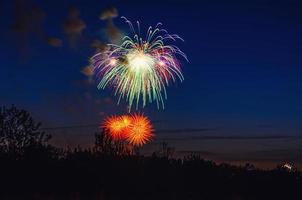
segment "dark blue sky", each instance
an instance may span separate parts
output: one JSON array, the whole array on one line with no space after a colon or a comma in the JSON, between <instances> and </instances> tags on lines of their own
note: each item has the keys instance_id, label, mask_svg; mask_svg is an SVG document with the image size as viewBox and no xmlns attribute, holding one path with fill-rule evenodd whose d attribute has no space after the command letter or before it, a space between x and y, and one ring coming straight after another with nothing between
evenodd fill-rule
<instances>
[{"instance_id":1,"label":"dark blue sky","mask_svg":"<svg viewBox=\"0 0 302 200\"><path fill-rule=\"evenodd\" d=\"M149 115L152 120L160 120L156 127L160 129L199 128L213 129L212 134L225 135L301 135L302 125L302 67L302 17L301 13L302 1L195 1L191 0L179 1L154 0L150 1L56 1L30 1L23 5L34 5L43 11L44 20L38 30L23 34L12 31L13 22L21 15L14 11L14 1L2 1L0 5L1 20L0 55L1 64L0 71L1 89L0 101L1 105L15 104L31 111L37 119L41 120L47 127L78 124L93 124L101 120L103 116L127 111L124 105L115 106L116 99L110 91L97 91L95 84L87 84L87 77L79 72L87 64L87 60L95 51L89 46L92 39L107 40L104 31L107 22L99 20L100 13L109 6L117 7L120 16L124 16L133 21L139 20L143 29L160 21L169 32L178 34L186 41L177 43L188 56L189 63L183 62L184 82L168 88L168 97L165 110L158 111L155 105L149 105L141 111ZM85 22L86 26L73 49L68 43L68 39L63 30L63 25L71 5L80 9L80 18ZM63 43L60 47L49 46L45 41L44 37L54 37L62 39ZM127 27L122 19L117 18L113 21L121 31L127 33Z\"/></svg>"}]
</instances>

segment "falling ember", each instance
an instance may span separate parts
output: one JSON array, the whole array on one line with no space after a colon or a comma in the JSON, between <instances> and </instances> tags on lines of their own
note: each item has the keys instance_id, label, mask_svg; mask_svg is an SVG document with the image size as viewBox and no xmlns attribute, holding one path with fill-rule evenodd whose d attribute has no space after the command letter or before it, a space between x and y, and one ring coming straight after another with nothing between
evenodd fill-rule
<instances>
[{"instance_id":1,"label":"falling ember","mask_svg":"<svg viewBox=\"0 0 302 200\"><path fill-rule=\"evenodd\" d=\"M140 114L134 114L132 117L132 122L131 122L127 136L127 141L131 144L137 146L141 146L145 144L149 141L151 140L154 135L152 134L153 130L152 124L148 118Z\"/></svg>"},{"instance_id":2,"label":"falling ember","mask_svg":"<svg viewBox=\"0 0 302 200\"><path fill-rule=\"evenodd\" d=\"M138 109L139 102L142 101L143 108L148 102L156 102L158 109L161 105L164 109L164 99L167 99L166 88L171 80L175 82L178 78L181 82L184 79L180 68L180 63L176 56L179 55L187 59L185 54L180 49L174 45L168 45L168 40L173 42L178 39L182 40L178 35L170 34L164 29L159 28L162 23L158 23L155 27L149 27L144 40L140 35L140 26L138 21L137 24L138 34L135 30L131 22L125 18L124 18L129 25L133 33L133 37L126 36L122 39L122 43L120 45L108 44L109 48L105 51L96 54L92 57L92 61L96 77L100 79L98 86L99 89L104 89L109 86L113 87L116 95L119 97L118 102L122 99L126 99L129 104L129 112L134 103Z\"/></svg>"}]
</instances>

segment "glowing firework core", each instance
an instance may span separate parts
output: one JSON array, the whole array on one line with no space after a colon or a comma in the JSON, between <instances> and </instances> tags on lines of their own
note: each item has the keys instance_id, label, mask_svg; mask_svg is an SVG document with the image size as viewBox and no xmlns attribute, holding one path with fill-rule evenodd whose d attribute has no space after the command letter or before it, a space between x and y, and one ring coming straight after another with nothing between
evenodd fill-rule
<instances>
[{"instance_id":1,"label":"glowing firework core","mask_svg":"<svg viewBox=\"0 0 302 200\"><path fill-rule=\"evenodd\" d=\"M130 52L132 53L127 54L127 60L132 71L136 72L137 73L144 73L150 71L154 66L155 62L153 58L149 55L144 53L145 52L134 50L136 51Z\"/></svg>"},{"instance_id":2,"label":"glowing firework core","mask_svg":"<svg viewBox=\"0 0 302 200\"><path fill-rule=\"evenodd\" d=\"M110 65L114 66L115 64L116 66L117 60L115 59L111 59L110 61Z\"/></svg>"}]
</instances>

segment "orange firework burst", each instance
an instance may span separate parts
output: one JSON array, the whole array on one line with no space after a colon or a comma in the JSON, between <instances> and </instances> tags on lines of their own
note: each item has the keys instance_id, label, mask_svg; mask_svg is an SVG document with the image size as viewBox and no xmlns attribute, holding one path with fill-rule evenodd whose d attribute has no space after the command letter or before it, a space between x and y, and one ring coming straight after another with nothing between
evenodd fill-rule
<instances>
[{"instance_id":1,"label":"orange firework burst","mask_svg":"<svg viewBox=\"0 0 302 200\"><path fill-rule=\"evenodd\" d=\"M130 125L127 132L127 141L131 144L137 146L141 146L143 145L152 139L153 136L152 131L153 133L153 128L151 123L149 119L143 115L141 114L135 114L131 117L132 119Z\"/></svg>"},{"instance_id":2,"label":"orange firework burst","mask_svg":"<svg viewBox=\"0 0 302 200\"><path fill-rule=\"evenodd\" d=\"M124 139L127 135L127 130L130 124L131 120L132 119L128 116L124 115L119 117L115 116L108 117L105 121L103 127L105 127L108 131L109 129L109 133L112 138L117 140Z\"/></svg>"},{"instance_id":3,"label":"orange firework burst","mask_svg":"<svg viewBox=\"0 0 302 200\"><path fill-rule=\"evenodd\" d=\"M152 124L151 123L149 119L145 116L141 114L135 114L133 115L112 116L107 118L106 118L104 122L102 127L103 127L108 130L108 134L115 140L125 140L130 144L136 146L141 146L145 144L149 141L151 140L154 135L152 134L153 130Z\"/></svg>"}]
</instances>

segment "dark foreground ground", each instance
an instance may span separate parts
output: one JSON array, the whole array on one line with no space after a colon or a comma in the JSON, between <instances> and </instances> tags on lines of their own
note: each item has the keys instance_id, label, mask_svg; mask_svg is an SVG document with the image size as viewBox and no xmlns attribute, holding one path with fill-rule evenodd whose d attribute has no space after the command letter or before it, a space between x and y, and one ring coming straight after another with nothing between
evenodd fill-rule
<instances>
[{"instance_id":1,"label":"dark foreground ground","mask_svg":"<svg viewBox=\"0 0 302 200\"><path fill-rule=\"evenodd\" d=\"M302 172L291 169L280 167L274 170L268 171L257 170L250 164L243 167L237 167L226 164L217 164L202 159L197 155L192 155L179 159L173 159L173 149L164 143L161 149L148 157L139 155L140 149L122 140L113 139L107 130L103 129L100 133L95 133L95 145L89 149L62 149L49 145L50 135L40 130L41 124L35 122L27 111L12 107L0 107L0 200L26 199L33 200L91 200L196 200L268 200L272 199L293 200L302 200Z\"/></svg>"},{"instance_id":2,"label":"dark foreground ground","mask_svg":"<svg viewBox=\"0 0 302 200\"><path fill-rule=\"evenodd\" d=\"M85 199L106 200L129 199L148 199L152 200L171 199L181 200L190 199L238 200L281 199L302 199L302 174L297 171L288 171L280 168L270 171L262 171L247 167L241 168L225 164L217 165L213 162L205 161L197 156L192 155L181 160L171 159L166 156L154 155L150 157L145 157L134 155L116 155L94 151L71 151L63 153L45 150L30 151L17 159L11 155L1 154L0 165L1 178L0 183L0 199L50 199L68 199L72 200Z\"/></svg>"}]
</instances>

